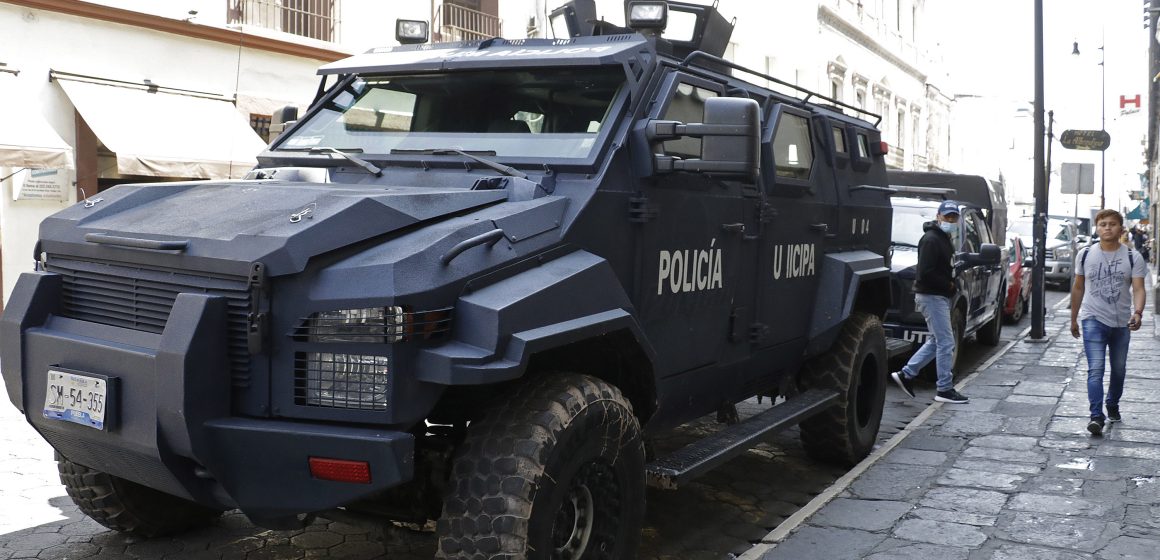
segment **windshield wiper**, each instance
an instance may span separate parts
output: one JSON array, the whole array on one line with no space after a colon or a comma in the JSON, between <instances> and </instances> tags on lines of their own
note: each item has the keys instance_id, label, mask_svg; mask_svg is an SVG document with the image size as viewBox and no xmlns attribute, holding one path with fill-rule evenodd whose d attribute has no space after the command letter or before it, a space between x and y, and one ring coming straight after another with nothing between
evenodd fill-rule
<instances>
[{"instance_id":1,"label":"windshield wiper","mask_svg":"<svg viewBox=\"0 0 1160 560\"><path fill-rule=\"evenodd\" d=\"M512 167L482 158L469 152L455 148L436 148L434 149L419 149L415 150L401 149L395 149L391 150L391 154L409 154L432 155L459 155L470 159L505 175L516 177L523 179L527 179L528 175ZM495 152L486 152L490 155L495 155Z\"/></svg>"},{"instance_id":2,"label":"windshield wiper","mask_svg":"<svg viewBox=\"0 0 1160 560\"><path fill-rule=\"evenodd\" d=\"M305 151L311 154L332 153L343 157L368 172L377 177L382 177L382 171L379 167L348 152L359 153L363 151L361 148L345 148L341 149L327 146L316 146L308 148L283 148L282 151Z\"/></svg>"}]
</instances>

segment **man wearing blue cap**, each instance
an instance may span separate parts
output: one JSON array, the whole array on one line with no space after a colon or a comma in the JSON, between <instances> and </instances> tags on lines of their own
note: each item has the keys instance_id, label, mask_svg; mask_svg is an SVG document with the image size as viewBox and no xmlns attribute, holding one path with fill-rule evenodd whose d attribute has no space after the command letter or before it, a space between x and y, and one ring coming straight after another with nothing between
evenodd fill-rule
<instances>
[{"instance_id":1,"label":"man wearing blue cap","mask_svg":"<svg viewBox=\"0 0 1160 560\"><path fill-rule=\"evenodd\" d=\"M900 371L892 373L892 378L905 393L913 398L912 382L920 369L935 358L937 373L937 390L935 401L960 404L968 402L968 398L956 391L953 385L952 363L956 344L951 323L951 300L956 291L952 265L955 249L952 239L956 238L960 213L956 201L947 200L938 205L937 220L924 225L924 234L918 244L918 259L914 285L916 309L922 313L931 335Z\"/></svg>"}]
</instances>

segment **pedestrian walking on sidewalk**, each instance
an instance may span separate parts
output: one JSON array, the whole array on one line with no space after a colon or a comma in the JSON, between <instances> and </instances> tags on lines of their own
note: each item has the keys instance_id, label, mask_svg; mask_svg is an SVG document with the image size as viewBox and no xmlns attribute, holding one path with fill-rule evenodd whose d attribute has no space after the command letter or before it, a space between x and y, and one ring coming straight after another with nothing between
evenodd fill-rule
<instances>
[{"instance_id":1,"label":"pedestrian walking on sidewalk","mask_svg":"<svg viewBox=\"0 0 1160 560\"><path fill-rule=\"evenodd\" d=\"M953 385L953 359L956 342L951 322L951 299L956 293L952 264L956 246L952 240L958 238L959 219L960 215L956 201L946 200L939 205L935 222L924 223L924 234L918 244L918 258L914 285L916 309L923 314L930 336L902 369L891 374L893 379L907 395L914 398L912 383L919 371L933 359L936 363L937 377L936 401L961 404L968 402L968 398L956 391Z\"/></svg>"},{"instance_id":2,"label":"pedestrian walking on sidewalk","mask_svg":"<svg viewBox=\"0 0 1160 560\"><path fill-rule=\"evenodd\" d=\"M1107 411L1108 422L1120 422L1119 402L1123 392L1130 332L1140 329L1146 298L1144 279L1147 269L1144 259L1120 240L1124 230L1122 214L1114 210L1104 209L1097 213L1094 224L1100 243L1081 249L1076 256L1075 277L1071 293L1071 331L1073 338L1082 336L1088 367L1087 390L1091 417L1087 429L1093 435L1101 435L1105 424L1104 405ZM1106 399L1103 388L1105 357L1110 360L1110 377Z\"/></svg>"}]
</instances>

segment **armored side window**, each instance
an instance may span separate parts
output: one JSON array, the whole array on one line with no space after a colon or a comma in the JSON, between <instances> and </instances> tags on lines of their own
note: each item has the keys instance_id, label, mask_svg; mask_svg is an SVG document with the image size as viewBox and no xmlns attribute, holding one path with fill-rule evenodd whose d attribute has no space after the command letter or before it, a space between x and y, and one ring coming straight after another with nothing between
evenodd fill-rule
<instances>
[{"instance_id":1,"label":"armored side window","mask_svg":"<svg viewBox=\"0 0 1160 560\"><path fill-rule=\"evenodd\" d=\"M832 134L835 152L842 154L848 153L846 142L845 130L839 126L834 126L832 129Z\"/></svg>"},{"instance_id":2,"label":"armored side window","mask_svg":"<svg viewBox=\"0 0 1160 560\"><path fill-rule=\"evenodd\" d=\"M857 133L857 141L858 157L862 159L869 159L869 139L867 135L863 133Z\"/></svg>"},{"instance_id":3,"label":"armored side window","mask_svg":"<svg viewBox=\"0 0 1160 560\"><path fill-rule=\"evenodd\" d=\"M685 123L698 123L703 122L705 100L711 97L717 97L719 93L685 83L678 85L672 98L662 118L664 120L673 120ZM685 158L699 158L701 153L701 142L699 138L686 137L681 139L664 142L664 154Z\"/></svg>"},{"instance_id":4,"label":"armored side window","mask_svg":"<svg viewBox=\"0 0 1160 560\"><path fill-rule=\"evenodd\" d=\"M813 157L813 153L808 120L803 117L789 113L783 113L780 118L775 133L773 145L776 176L797 179L809 179Z\"/></svg>"}]
</instances>

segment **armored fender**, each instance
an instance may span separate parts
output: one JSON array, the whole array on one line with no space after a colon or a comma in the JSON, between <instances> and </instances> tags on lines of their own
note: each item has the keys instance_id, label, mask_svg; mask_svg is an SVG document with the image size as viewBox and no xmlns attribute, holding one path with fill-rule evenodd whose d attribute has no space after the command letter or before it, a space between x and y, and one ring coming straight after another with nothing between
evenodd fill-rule
<instances>
[{"instance_id":1,"label":"armored fender","mask_svg":"<svg viewBox=\"0 0 1160 560\"><path fill-rule=\"evenodd\" d=\"M632 314L632 306L609 264L599 257L584 251L577 251L463 296L458 301L455 307L454 342L420 352L418 372L420 380L447 385L470 385L495 383L519 378L525 374L531 357L540 352L614 333L626 333L652 366L655 355Z\"/></svg>"},{"instance_id":2,"label":"armored fender","mask_svg":"<svg viewBox=\"0 0 1160 560\"><path fill-rule=\"evenodd\" d=\"M881 255L865 250L828 253L821 263L820 276L821 280L820 293L841 294L841 298L819 298L812 317L807 350L807 355L815 355L830 348L841 329L843 323L855 309L864 311L881 318L890 304L889 279L889 268Z\"/></svg>"}]
</instances>

